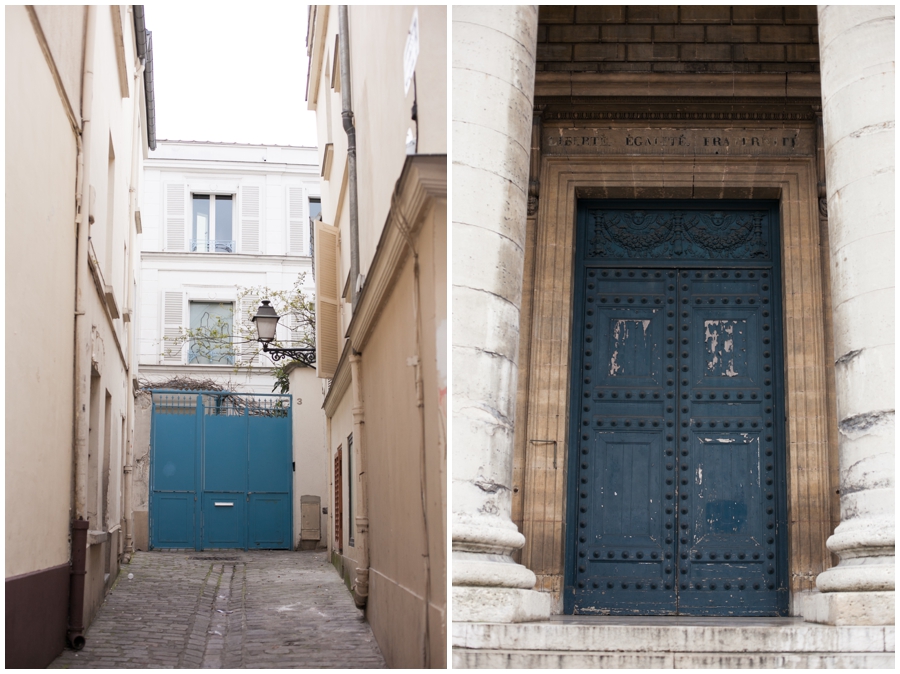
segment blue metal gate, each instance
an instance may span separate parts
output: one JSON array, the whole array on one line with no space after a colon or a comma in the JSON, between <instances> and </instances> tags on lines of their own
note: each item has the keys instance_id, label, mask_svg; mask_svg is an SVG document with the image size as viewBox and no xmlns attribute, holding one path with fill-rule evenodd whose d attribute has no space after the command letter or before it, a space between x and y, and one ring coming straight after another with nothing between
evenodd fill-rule
<instances>
[{"instance_id":1,"label":"blue metal gate","mask_svg":"<svg viewBox=\"0 0 900 674\"><path fill-rule=\"evenodd\" d=\"M227 392L158 391L153 392L151 437L150 512L150 545L154 548L192 548L197 550L221 548L266 549L290 549L292 542L292 486L291 395L246 394Z\"/></svg>"},{"instance_id":2,"label":"blue metal gate","mask_svg":"<svg viewBox=\"0 0 900 674\"><path fill-rule=\"evenodd\" d=\"M631 615L779 615L787 610L785 471L777 205L757 202L603 202L579 203L573 358L567 557L565 608L568 613Z\"/></svg>"}]
</instances>

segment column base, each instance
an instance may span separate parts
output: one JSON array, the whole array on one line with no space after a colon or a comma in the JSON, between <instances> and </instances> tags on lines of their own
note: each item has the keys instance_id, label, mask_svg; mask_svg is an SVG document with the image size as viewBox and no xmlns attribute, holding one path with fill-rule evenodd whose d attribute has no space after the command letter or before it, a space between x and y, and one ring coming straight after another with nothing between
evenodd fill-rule
<instances>
[{"instance_id":1,"label":"column base","mask_svg":"<svg viewBox=\"0 0 900 674\"><path fill-rule=\"evenodd\" d=\"M808 622L838 626L895 625L895 600L893 591L883 591L881 592L839 592L815 593L804 602L803 617Z\"/></svg>"},{"instance_id":2,"label":"column base","mask_svg":"<svg viewBox=\"0 0 900 674\"><path fill-rule=\"evenodd\" d=\"M550 617L551 595L533 590L513 588L479 587L452 587L452 617L454 622L480 622L513 623L546 620Z\"/></svg>"}]
</instances>

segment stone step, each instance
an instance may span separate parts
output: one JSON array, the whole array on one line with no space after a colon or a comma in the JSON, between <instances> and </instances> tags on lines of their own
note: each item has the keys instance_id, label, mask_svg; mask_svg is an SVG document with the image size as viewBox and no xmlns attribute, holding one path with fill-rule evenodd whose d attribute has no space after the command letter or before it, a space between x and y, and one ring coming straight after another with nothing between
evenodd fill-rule
<instances>
[{"instance_id":1,"label":"stone step","mask_svg":"<svg viewBox=\"0 0 900 674\"><path fill-rule=\"evenodd\" d=\"M808 623L799 618L702 618L555 616L548 621L516 624L453 623L453 661L455 667L528 668L637 668L711 668L881 668L894 667L894 626L833 626Z\"/></svg>"}]
</instances>

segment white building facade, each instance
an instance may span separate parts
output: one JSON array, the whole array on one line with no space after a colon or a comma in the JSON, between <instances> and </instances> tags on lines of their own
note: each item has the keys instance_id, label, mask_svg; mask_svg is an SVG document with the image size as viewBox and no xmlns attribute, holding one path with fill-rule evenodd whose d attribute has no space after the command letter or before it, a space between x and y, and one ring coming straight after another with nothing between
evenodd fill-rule
<instances>
[{"instance_id":1,"label":"white building facade","mask_svg":"<svg viewBox=\"0 0 900 674\"><path fill-rule=\"evenodd\" d=\"M252 319L262 301L276 293L299 289L313 301L311 219L319 213L319 172L316 148L231 144L161 140L146 162L143 179L141 270L135 324L140 383L158 388L219 388L247 394L271 394L276 383L273 360L261 353ZM324 461L316 461L315 452L324 442L324 417L320 411L323 391L314 369L296 366L289 379L293 405L292 456L295 466L292 482L292 547L298 547L303 528L304 547L320 546L328 520L319 507L301 503L323 502L327 493L327 474ZM151 461L151 398L141 395L138 406L135 436L135 487L133 498L136 549L143 550L159 543L151 541L150 467ZM278 325L277 347L305 347L299 322L287 315ZM184 338L184 330L209 328L219 332L214 344Z\"/></svg>"},{"instance_id":2,"label":"white building facade","mask_svg":"<svg viewBox=\"0 0 900 674\"><path fill-rule=\"evenodd\" d=\"M303 275L302 287L313 293L310 228L310 214L318 214L319 192L316 148L169 141L161 141L145 165L140 287L137 326L140 375L155 383L181 376L214 380L250 392L267 393L272 391L271 360L259 356L256 343L236 344L234 353L226 350L203 353L193 344L178 341L183 330L217 323L235 335L241 322L248 322L263 299L257 292L240 298L242 290L265 287L275 291L290 290ZM249 364L259 369L235 368Z\"/></svg>"}]
</instances>

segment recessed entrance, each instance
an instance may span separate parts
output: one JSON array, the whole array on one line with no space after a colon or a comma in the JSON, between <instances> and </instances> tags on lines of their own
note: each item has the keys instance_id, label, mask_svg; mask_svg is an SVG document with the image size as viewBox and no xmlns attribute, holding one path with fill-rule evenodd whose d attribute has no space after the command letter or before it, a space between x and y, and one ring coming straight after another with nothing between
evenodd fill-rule
<instances>
[{"instance_id":1,"label":"recessed entrance","mask_svg":"<svg viewBox=\"0 0 900 674\"><path fill-rule=\"evenodd\" d=\"M565 609L566 613L628 615L780 615L787 611L785 458L777 204L769 202L580 201L578 212L573 336L569 500Z\"/></svg>"}]
</instances>

